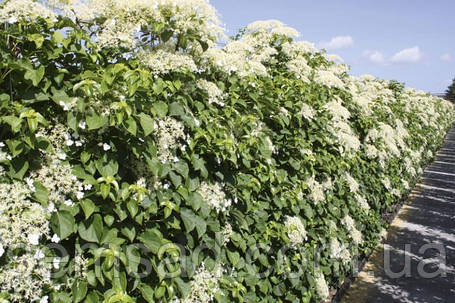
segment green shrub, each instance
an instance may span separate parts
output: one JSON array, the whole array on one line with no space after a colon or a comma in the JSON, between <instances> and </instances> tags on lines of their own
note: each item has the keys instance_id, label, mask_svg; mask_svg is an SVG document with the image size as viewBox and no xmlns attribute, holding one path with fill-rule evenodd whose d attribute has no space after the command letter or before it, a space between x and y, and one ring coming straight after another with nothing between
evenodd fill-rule
<instances>
[{"instance_id":1,"label":"green shrub","mask_svg":"<svg viewBox=\"0 0 455 303\"><path fill-rule=\"evenodd\" d=\"M372 76L350 77L347 66L307 42L292 40L299 33L277 21L261 21L250 24L234 39L226 39L213 7L202 0L56 1L11 0L0 3L0 57L0 302L210 302L318 302L328 300L345 278L351 275L355 261L372 251L385 228L381 216L407 194L441 143L455 116L454 108L449 102Z\"/></svg>"}]
</instances>

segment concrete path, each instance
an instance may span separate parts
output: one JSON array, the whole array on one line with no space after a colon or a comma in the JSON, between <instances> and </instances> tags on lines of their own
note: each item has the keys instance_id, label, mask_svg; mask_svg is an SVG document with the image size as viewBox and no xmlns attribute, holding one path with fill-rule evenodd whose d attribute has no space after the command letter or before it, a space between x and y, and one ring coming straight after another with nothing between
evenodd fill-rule
<instances>
[{"instance_id":1,"label":"concrete path","mask_svg":"<svg viewBox=\"0 0 455 303\"><path fill-rule=\"evenodd\" d=\"M342 299L342 303L374 303L385 302L424 303L455 302L455 127L448 134L444 145L437 155L437 159L425 170L423 178L413 191L410 197L410 201L404 205L391 225L383 245L379 246Z\"/></svg>"}]
</instances>

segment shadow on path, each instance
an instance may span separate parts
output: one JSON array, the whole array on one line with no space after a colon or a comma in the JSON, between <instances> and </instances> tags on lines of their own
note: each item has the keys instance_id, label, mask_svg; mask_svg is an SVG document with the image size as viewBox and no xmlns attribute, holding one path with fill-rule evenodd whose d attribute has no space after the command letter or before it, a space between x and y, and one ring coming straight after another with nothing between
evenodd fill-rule
<instances>
[{"instance_id":1,"label":"shadow on path","mask_svg":"<svg viewBox=\"0 0 455 303\"><path fill-rule=\"evenodd\" d=\"M445 142L436 159L425 171L421 183L417 185L410 197L408 204L404 205L391 225L386 239L371 256L354 282L341 300L342 303L372 303L387 302L422 303L455 302L455 127L448 134Z\"/></svg>"}]
</instances>

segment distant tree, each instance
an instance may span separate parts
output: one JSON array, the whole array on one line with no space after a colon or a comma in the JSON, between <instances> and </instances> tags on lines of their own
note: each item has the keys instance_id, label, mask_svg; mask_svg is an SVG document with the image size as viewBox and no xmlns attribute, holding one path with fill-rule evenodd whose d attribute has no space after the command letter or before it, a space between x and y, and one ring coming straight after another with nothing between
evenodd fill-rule
<instances>
[{"instance_id":1,"label":"distant tree","mask_svg":"<svg viewBox=\"0 0 455 303\"><path fill-rule=\"evenodd\" d=\"M455 102L455 77L452 81L452 82L447 89L445 93L445 98L453 102Z\"/></svg>"}]
</instances>

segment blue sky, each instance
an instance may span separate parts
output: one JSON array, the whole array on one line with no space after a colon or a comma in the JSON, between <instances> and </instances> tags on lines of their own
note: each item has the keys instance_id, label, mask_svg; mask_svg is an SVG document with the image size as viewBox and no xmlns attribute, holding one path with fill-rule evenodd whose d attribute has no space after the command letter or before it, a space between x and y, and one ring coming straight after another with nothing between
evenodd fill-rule
<instances>
[{"instance_id":1,"label":"blue sky","mask_svg":"<svg viewBox=\"0 0 455 303\"><path fill-rule=\"evenodd\" d=\"M302 35L297 39L311 41L320 47L325 46L329 52L340 55L351 68L351 73L355 75L370 74L386 79L393 79L403 82L408 86L435 93L444 92L455 76L455 0L383 0L379 1L367 0L283 0L279 1L261 0L211 0L210 2L218 11L230 35L236 34L237 29L257 20L276 19L298 30Z\"/></svg>"}]
</instances>

